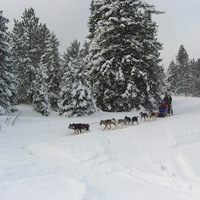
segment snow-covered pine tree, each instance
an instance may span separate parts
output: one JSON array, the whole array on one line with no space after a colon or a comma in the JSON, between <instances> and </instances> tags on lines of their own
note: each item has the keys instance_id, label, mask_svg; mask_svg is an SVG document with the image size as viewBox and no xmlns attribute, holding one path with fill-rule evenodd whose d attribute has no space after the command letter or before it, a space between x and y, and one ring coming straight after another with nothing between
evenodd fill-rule
<instances>
[{"instance_id":1,"label":"snow-covered pine tree","mask_svg":"<svg viewBox=\"0 0 200 200\"><path fill-rule=\"evenodd\" d=\"M196 96L200 97L200 59L197 59L196 63L195 64L195 78L196 76L195 81L195 96Z\"/></svg>"},{"instance_id":2,"label":"snow-covered pine tree","mask_svg":"<svg viewBox=\"0 0 200 200\"><path fill-rule=\"evenodd\" d=\"M94 113L96 110L95 103L93 98L91 94L90 86L87 75L87 69L84 65L83 59L80 55L80 43L75 40L76 41L72 42L70 47L68 47L63 57L63 62L65 70L66 71L62 79L61 90L60 94L61 98L60 107L60 114L63 114L69 116L80 116Z\"/></svg>"},{"instance_id":3,"label":"snow-covered pine tree","mask_svg":"<svg viewBox=\"0 0 200 200\"><path fill-rule=\"evenodd\" d=\"M73 68L77 61L80 44L75 40L75 41L71 43L71 44L66 50L66 52L64 52L62 60L62 67L64 74L61 81L60 90L60 98L59 109L59 113L62 114L69 111L68 108L69 101L70 102L72 102L71 91L72 85L74 81L75 83L74 75L73 77L74 73Z\"/></svg>"},{"instance_id":4,"label":"snow-covered pine tree","mask_svg":"<svg viewBox=\"0 0 200 200\"><path fill-rule=\"evenodd\" d=\"M167 86L168 82L167 84L167 78L165 70L163 65L160 66L159 64L158 71L158 75L160 83L160 86L159 87L161 92L162 90L163 94L167 92L168 90L167 91Z\"/></svg>"},{"instance_id":5,"label":"snow-covered pine tree","mask_svg":"<svg viewBox=\"0 0 200 200\"><path fill-rule=\"evenodd\" d=\"M95 97L97 101L97 106L104 111L128 111L133 108L137 108L141 105L147 108L153 108L154 105L160 101L160 91L159 91L161 82L157 76L160 69L158 65L160 61L159 56L159 50L161 50L161 44L158 42L156 37L157 29L156 23L151 20L151 15L161 13L155 10L154 6L142 2L138 0L111 0L100 1L94 0L91 3L91 15L89 21L89 29L90 33L88 37L90 40L89 57L89 61L91 84L95 91Z\"/></svg>"},{"instance_id":6,"label":"snow-covered pine tree","mask_svg":"<svg viewBox=\"0 0 200 200\"><path fill-rule=\"evenodd\" d=\"M60 90L61 74L60 69L61 71L61 66L59 52L58 48L59 46L59 42L57 39L55 34L51 32L47 40L46 41L46 45L44 54L41 59L41 66L45 72L45 84L46 84L48 88L47 91L48 95L47 100L48 101L50 105L52 110L57 111L58 111L58 102Z\"/></svg>"},{"instance_id":7,"label":"snow-covered pine tree","mask_svg":"<svg viewBox=\"0 0 200 200\"><path fill-rule=\"evenodd\" d=\"M36 111L40 113L44 116L48 116L50 112L50 104L48 100L48 88L49 86L46 80L47 80L47 76L48 77L46 73L46 69L41 66L40 65L37 69L37 72L35 76L35 80L33 82L34 88L33 99L33 105Z\"/></svg>"},{"instance_id":8,"label":"snow-covered pine tree","mask_svg":"<svg viewBox=\"0 0 200 200\"><path fill-rule=\"evenodd\" d=\"M140 28L138 40L142 45L140 50L141 52L139 56L140 56L141 63L139 67L138 67L143 74L140 77L140 84L143 83L143 85L140 89L140 92L136 95L140 96L140 104L146 108L148 109L157 108L157 106L160 102L160 97L163 91L164 82L165 78L164 67L158 64L161 62L159 51L163 48L162 47L161 43L157 41L157 27L156 23L152 20L152 15L154 14L158 14L162 13L162 12L155 10L155 7L146 3L145 3L141 6L145 8L144 9L142 13L142 19L143 21Z\"/></svg>"},{"instance_id":9,"label":"snow-covered pine tree","mask_svg":"<svg viewBox=\"0 0 200 200\"><path fill-rule=\"evenodd\" d=\"M198 85L198 75L197 71L196 62L193 58L191 61L190 59L189 66L189 67L191 71L191 77L192 77L190 85L191 86L190 91L191 96L196 96L197 92L198 94L197 90L198 92L197 88L200 88L196 85Z\"/></svg>"},{"instance_id":10,"label":"snow-covered pine tree","mask_svg":"<svg viewBox=\"0 0 200 200\"><path fill-rule=\"evenodd\" d=\"M15 90L15 79L13 73L13 69L11 64L9 47L8 38L7 28L6 24L10 21L8 19L3 16L3 11L0 11L0 115L5 113L11 111L11 104L14 100Z\"/></svg>"},{"instance_id":11,"label":"snow-covered pine tree","mask_svg":"<svg viewBox=\"0 0 200 200\"><path fill-rule=\"evenodd\" d=\"M178 70L176 69L178 69L174 61L172 60L169 65L168 69L167 70L167 81L168 85L167 87L168 91L170 91L172 93L177 94L177 87L178 89L177 82Z\"/></svg>"},{"instance_id":12,"label":"snow-covered pine tree","mask_svg":"<svg viewBox=\"0 0 200 200\"><path fill-rule=\"evenodd\" d=\"M191 91L190 89L192 96L198 96L199 98L200 94L200 60L199 58L196 62L193 58L190 62L190 66L192 73L192 78L194 79L190 80L193 82L190 83L191 87Z\"/></svg>"},{"instance_id":13,"label":"snow-covered pine tree","mask_svg":"<svg viewBox=\"0 0 200 200\"><path fill-rule=\"evenodd\" d=\"M81 50L80 49L79 58L80 66L78 69L78 77L81 81L82 86L83 84L83 89L78 99L77 103L79 102L82 104L80 108L81 115L90 114L92 114L98 111L99 110L96 106L96 102L94 98L94 92L90 82L89 76L88 59L89 43L85 41Z\"/></svg>"},{"instance_id":14,"label":"snow-covered pine tree","mask_svg":"<svg viewBox=\"0 0 200 200\"><path fill-rule=\"evenodd\" d=\"M84 64L87 69L88 70L89 70L88 65L89 59L88 61L89 47L90 45L88 41L84 41L84 42L80 51L80 56L82 59Z\"/></svg>"},{"instance_id":15,"label":"snow-covered pine tree","mask_svg":"<svg viewBox=\"0 0 200 200\"><path fill-rule=\"evenodd\" d=\"M34 92L32 98L32 102L35 109L38 112L45 116L48 116L50 112L50 104L48 100L48 88L50 87L47 82L48 77L47 72L48 71L44 61L45 61L45 53L48 46L48 41L50 37L50 31L45 27L43 30L43 35L47 36L46 37L43 48L43 54L44 54L41 58L41 60L36 69L35 78L33 81L33 90Z\"/></svg>"},{"instance_id":16,"label":"snow-covered pine tree","mask_svg":"<svg viewBox=\"0 0 200 200\"><path fill-rule=\"evenodd\" d=\"M13 61L16 69L16 75L18 83L17 87L18 101L20 103L32 103L33 99L34 89L34 85L33 85L37 73L41 57L44 52L45 41L46 37L44 29L46 30L46 25L39 24L39 18L35 16L34 8L26 9L25 10L22 17L22 22L14 20L14 27L11 34L12 48Z\"/></svg>"},{"instance_id":17,"label":"snow-covered pine tree","mask_svg":"<svg viewBox=\"0 0 200 200\"><path fill-rule=\"evenodd\" d=\"M182 94L188 96L186 95L191 95L191 84L193 80L192 74L192 70L190 66L190 62L188 54L183 45L181 45L179 49L178 53L176 57L176 65L178 69L177 78L177 92L178 94Z\"/></svg>"}]
</instances>

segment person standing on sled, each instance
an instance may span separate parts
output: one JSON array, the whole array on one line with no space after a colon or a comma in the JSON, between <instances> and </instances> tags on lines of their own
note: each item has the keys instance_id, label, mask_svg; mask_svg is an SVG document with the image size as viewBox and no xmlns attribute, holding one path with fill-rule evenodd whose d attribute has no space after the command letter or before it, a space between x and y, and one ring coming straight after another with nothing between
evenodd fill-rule
<instances>
[{"instance_id":1,"label":"person standing on sled","mask_svg":"<svg viewBox=\"0 0 200 200\"><path fill-rule=\"evenodd\" d=\"M172 97L168 94L166 92L164 99L163 99L166 103L168 107L168 114L169 114L173 113L171 112L172 108L171 103L172 105Z\"/></svg>"},{"instance_id":2,"label":"person standing on sled","mask_svg":"<svg viewBox=\"0 0 200 200\"><path fill-rule=\"evenodd\" d=\"M172 98L170 94L168 94L170 104L169 105L169 109L168 107L169 111L168 109L169 112L168 113L173 115L172 102Z\"/></svg>"}]
</instances>

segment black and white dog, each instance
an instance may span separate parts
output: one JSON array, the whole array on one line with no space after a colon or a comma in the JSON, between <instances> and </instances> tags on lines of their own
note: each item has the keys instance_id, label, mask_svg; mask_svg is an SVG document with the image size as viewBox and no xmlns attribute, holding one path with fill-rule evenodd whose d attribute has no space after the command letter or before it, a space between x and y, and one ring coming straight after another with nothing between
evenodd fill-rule
<instances>
[{"instance_id":1,"label":"black and white dog","mask_svg":"<svg viewBox=\"0 0 200 200\"><path fill-rule=\"evenodd\" d=\"M144 119L144 120L148 119L148 114L146 113L140 112L141 120Z\"/></svg>"},{"instance_id":2,"label":"black and white dog","mask_svg":"<svg viewBox=\"0 0 200 200\"><path fill-rule=\"evenodd\" d=\"M132 125L133 125L135 121L138 125L139 124L138 121L138 116L134 116L133 118L132 116Z\"/></svg>"},{"instance_id":3,"label":"black and white dog","mask_svg":"<svg viewBox=\"0 0 200 200\"><path fill-rule=\"evenodd\" d=\"M125 125L129 125L131 122L132 121L130 117L125 116L124 119L124 123Z\"/></svg>"}]
</instances>

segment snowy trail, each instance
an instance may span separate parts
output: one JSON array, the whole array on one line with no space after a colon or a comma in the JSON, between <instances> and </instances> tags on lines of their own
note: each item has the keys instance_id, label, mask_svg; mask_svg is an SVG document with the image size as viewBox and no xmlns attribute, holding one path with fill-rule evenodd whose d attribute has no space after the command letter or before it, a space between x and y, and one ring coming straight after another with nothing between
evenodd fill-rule
<instances>
[{"instance_id":1,"label":"snowy trail","mask_svg":"<svg viewBox=\"0 0 200 200\"><path fill-rule=\"evenodd\" d=\"M139 125L128 126L121 129L115 129L102 131L104 127L99 125L100 119L117 118L123 118L125 115L132 116L138 115L138 111L133 111L129 113L106 113L96 114L90 117L72 118L65 118L53 116L47 118L39 116L28 107L20 107L25 110L17 120L14 126L2 126L3 131L0 135L0 196L5 200L21 200L25 199L34 200L54 199L63 200L119 200L123 199L128 200L164 199L169 200L200 200L200 163L198 158L198 154L200 150L200 127L198 114L200 110L200 99L196 98L174 97L173 105L175 114L174 116L148 121L141 121ZM91 124L91 133L86 133L74 136L73 131L68 129L68 124L75 122L86 122ZM1 124L5 119L1 118Z\"/></svg>"}]
</instances>

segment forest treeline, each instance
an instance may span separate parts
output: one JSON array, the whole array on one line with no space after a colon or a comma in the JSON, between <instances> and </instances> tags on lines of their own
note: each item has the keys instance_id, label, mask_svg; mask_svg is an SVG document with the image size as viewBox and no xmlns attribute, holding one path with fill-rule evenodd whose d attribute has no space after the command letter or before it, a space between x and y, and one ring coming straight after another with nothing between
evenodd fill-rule
<instances>
[{"instance_id":1,"label":"forest treeline","mask_svg":"<svg viewBox=\"0 0 200 200\"><path fill-rule=\"evenodd\" d=\"M14 20L14 26L12 30L8 31L7 24L9 20L3 16L3 11L0 11L0 114L5 114L14 110L14 105L23 103L33 105L35 110L44 115L48 116L51 110L55 111L62 115L73 116L89 115L95 112L99 109L107 112L128 111L134 108L139 109L141 106L150 110L156 109L161 100L161 95L167 91L177 95L181 95L200 96L200 59L196 60L190 59L183 45L181 45L175 60L170 63L167 73L164 72L164 68L161 64L160 52L162 49L162 45L157 39L157 32L158 26L152 19L152 15L163 13L160 11L156 10L154 6L139 0L130 1L122 0L111 0L100 1L92 0L90 7L91 12L88 23L89 33L82 45L76 40L73 41L63 54L59 54L59 42L55 34L48 29L46 25L39 22L39 17L36 16L33 8L26 9L22 15L20 20Z\"/></svg>"}]
</instances>

